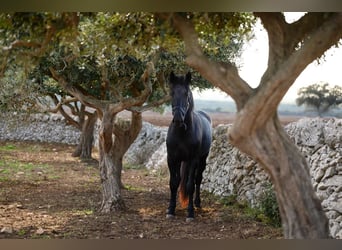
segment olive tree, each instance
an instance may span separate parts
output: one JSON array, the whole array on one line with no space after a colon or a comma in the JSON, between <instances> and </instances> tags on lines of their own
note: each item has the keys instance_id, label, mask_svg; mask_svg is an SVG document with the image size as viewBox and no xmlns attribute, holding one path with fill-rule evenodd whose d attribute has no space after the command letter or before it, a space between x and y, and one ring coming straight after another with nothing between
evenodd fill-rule
<instances>
[{"instance_id":1,"label":"olive tree","mask_svg":"<svg viewBox=\"0 0 342 250\"><path fill-rule=\"evenodd\" d=\"M184 56L183 49L185 44L171 30L152 13L21 13L5 16L1 23L11 25L3 36L10 35L6 41L4 61L8 61L9 55L19 55L14 52L20 51L22 55L39 65L38 72L55 81L69 95L81 102L84 106L96 109L101 122L99 136L100 158L100 171L103 197L101 211L105 213L126 207L120 193L121 179L122 157L141 129L141 112L156 105L160 105L169 100L165 77L172 70L188 70L183 62ZM217 15L212 16L204 15L197 24L201 32L201 43L205 48L207 54L216 57L222 55L231 59L239 53L243 40L237 35L233 40L228 37L224 37L222 32L210 33L205 29L208 25L215 26ZM116 115L127 108L132 114L131 123L120 122L115 124ZM197 86L202 88L211 87L207 82L195 74ZM216 28L220 31L228 29L232 23L228 23ZM241 32L246 34L251 30L246 27ZM239 27L240 23L236 23L234 27ZM14 25L21 31L14 30ZM31 24L38 24L34 28Z\"/></svg>"},{"instance_id":2,"label":"olive tree","mask_svg":"<svg viewBox=\"0 0 342 250\"><path fill-rule=\"evenodd\" d=\"M304 105L308 108L311 108L318 113L319 116L322 116L322 114L327 112L331 109L339 106L342 102L342 87L337 85L330 87L328 83L321 82L319 83L313 84L306 87L299 88L298 95L296 102L298 106Z\"/></svg>"},{"instance_id":3,"label":"olive tree","mask_svg":"<svg viewBox=\"0 0 342 250\"><path fill-rule=\"evenodd\" d=\"M328 221L322 209L321 203L314 192L307 162L290 139L280 122L277 113L277 108L283 97L299 75L307 65L324 54L327 49L338 43L342 36L342 13L308 13L294 23L287 23L282 13L253 13L261 21L268 34L269 51L267 68L261 79L258 87L254 89L239 76L237 67L228 60L220 61L210 59L204 53L198 38L198 33L190 17L179 14L167 13L159 16L168 21L179 33L185 43L186 62L211 83L230 95L235 101L237 108L236 120L229 132L228 136L231 143L260 163L269 174L274 185L280 210L285 238L329 238Z\"/></svg>"}]
</instances>

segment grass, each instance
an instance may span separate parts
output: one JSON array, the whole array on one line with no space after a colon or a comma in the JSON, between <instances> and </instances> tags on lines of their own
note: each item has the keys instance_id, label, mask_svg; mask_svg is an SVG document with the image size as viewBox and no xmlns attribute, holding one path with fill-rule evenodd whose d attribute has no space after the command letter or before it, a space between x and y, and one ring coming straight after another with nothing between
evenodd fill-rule
<instances>
[{"instance_id":1,"label":"grass","mask_svg":"<svg viewBox=\"0 0 342 250\"><path fill-rule=\"evenodd\" d=\"M83 216L89 216L94 214L94 211L89 209L84 209L86 210L76 210L74 211L74 215Z\"/></svg>"},{"instance_id":2,"label":"grass","mask_svg":"<svg viewBox=\"0 0 342 250\"><path fill-rule=\"evenodd\" d=\"M15 159L15 156L9 156L7 155L0 160L0 181L8 181L20 179L25 179L29 181L33 181L35 182L44 179L56 179L60 177L54 173L54 171L52 167L47 164L41 164L23 161ZM10 147L6 147L6 149L2 149L5 147L1 147L0 151L13 150L8 148Z\"/></svg>"},{"instance_id":3,"label":"grass","mask_svg":"<svg viewBox=\"0 0 342 250\"><path fill-rule=\"evenodd\" d=\"M124 171L126 168L126 170L133 169L137 170L144 169L144 166L140 165L137 165L126 163L122 165L124 166L123 167Z\"/></svg>"},{"instance_id":4,"label":"grass","mask_svg":"<svg viewBox=\"0 0 342 250\"><path fill-rule=\"evenodd\" d=\"M25 159L19 156L22 153L32 155L33 153L37 153L48 150L44 145L26 144L15 144L8 142L0 146L0 178L4 179L16 177L19 175L26 177L32 177L36 175L42 175L51 174L51 179L57 178L57 176L55 175L53 167L45 163L33 162Z\"/></svg>"},{"instance_id":5,"label":"grass","mask_svg":"<svg viewBox=\"0 0 342 250\"><path fill-rule=\"evenodd\" d=\"M124 187L129 191L136 191L140 192L147 191L143 188L139 187L135 187L131 185L126 184Z\"/></svg>"},{"instance_id":6,"label":"grass","mask_svg":"<svg viewBox=\"0 0 342 250\"><path fill-rule=\"evenodd\" d=\"M11 151L16 149L16 146L11 144L6 144L8 145L0 146L0 151Z\"/></svg>"},{"instance_id":7,"label":"grass","mask_svg":"<svg viewBox=\"0 0 342 250\"><path fill-rule=\"evenodd\" d=\"M267 188L263 196L260 197L258 203L260 204L256 207L251 207L246 203L237 201L237 195L232 195L221 198L222 197L218 198L219 202L224 206L231 209L234 213L240 213L248 219L252 219L261 223L275 227L281 227L281 221L277 203L273 189L268 185Z\"/></svg>"}]
</instances>

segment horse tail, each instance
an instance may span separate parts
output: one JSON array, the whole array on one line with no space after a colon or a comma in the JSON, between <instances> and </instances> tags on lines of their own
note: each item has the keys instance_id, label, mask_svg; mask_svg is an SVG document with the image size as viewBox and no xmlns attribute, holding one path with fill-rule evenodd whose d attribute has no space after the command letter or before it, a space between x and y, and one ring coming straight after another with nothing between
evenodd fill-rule
<instances>
[{"instance_id":1,"label":"horse tail","mask_svg":"<svg viewBox=\"0 0 342 250\"><path fill-rule=\"evenodd\" d=\"M186 208L187 207L189 202L189 198L188 193L186 189L187 177L188 175L186 170L187 170L186 164L183 161L181 164L181 178L179 194L179 201L182 208Z\"/></svg>"}]
</instances>

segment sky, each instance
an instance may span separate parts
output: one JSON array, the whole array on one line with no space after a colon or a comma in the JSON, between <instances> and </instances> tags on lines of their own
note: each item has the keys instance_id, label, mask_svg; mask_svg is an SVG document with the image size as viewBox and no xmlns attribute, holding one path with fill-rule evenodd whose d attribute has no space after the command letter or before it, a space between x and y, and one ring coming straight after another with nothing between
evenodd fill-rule
<instances>
[{"instance_id":1,"label":"sky","mask_svg":"<svg viewBox=\"0 0 342 250\"><path fill-rule=\"evenodd\" d=\"M342 62L342 47L340 48L331 48L326 52L325 61L322 59L319 65L316 60L306 67L306 68L296 80L283 99L281 103L295 103L295 101L299 88L313 84L321 81L326 82L333 86L338 85L342 86L341 68ZM240 76L252 87L257 87L261 77L265 70L266 70L268 57L268 39L266 33L259 20L255 28L255 38L246 44L240 60L242 66L239 71ZM231 100L233 100L225 93L218 90L208 90L201 93L194 92L194 97L198 99ZM305 13L299 12L293 12L291 13L285 13L286 20L291 23L301 17Z\"/></svg>"}]
</instances>

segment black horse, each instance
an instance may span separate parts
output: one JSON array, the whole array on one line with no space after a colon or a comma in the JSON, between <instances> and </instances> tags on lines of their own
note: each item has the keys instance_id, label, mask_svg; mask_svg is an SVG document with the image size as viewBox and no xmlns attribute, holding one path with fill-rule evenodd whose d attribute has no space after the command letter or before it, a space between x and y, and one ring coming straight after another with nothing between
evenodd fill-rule
<instances>
[{"instance_id":1,"label":"black horse","mask_svg":"<svg viewBox=\"0 0 342 250\"><path fill-rule=\"evenodd\" d=\"M194 111L194 103L192 93L189 86L191 80L191 76L190 72L183 76L177 76L171 71L170 78L170 87L172 103L172 109L173 119L169 127L166 141L167 151L167 158L170 175L170 186L171 196L169 206L167 212L167 218L173 218L175 214L177 192L179 186L179 198L182 208L188 207L188 212L187 221L193 220L194 216L194 202L196 207L200 208L201 204L200 193L200 185L202 181L202 174L206 165L206 159L210 149L212 137L212 129L210 117L202 111ZM195 201L193 202L194 191L196 191Z\"/></svg>"}]
</instances>

